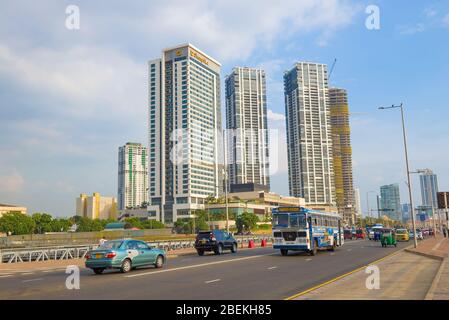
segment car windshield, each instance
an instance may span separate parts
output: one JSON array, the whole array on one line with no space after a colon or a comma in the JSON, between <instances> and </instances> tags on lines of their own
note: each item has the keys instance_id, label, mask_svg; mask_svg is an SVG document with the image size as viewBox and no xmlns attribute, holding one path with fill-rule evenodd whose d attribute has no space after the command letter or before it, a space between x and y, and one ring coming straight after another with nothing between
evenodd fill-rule
<instances>
[{"instance_id":1,"label":"car windshield","mask_svg":"<svg viewBox=\"0 0 449 320\"><path fill-rule=\"evenodd\" d=\"M98 249L103 249L107 250L116 249L120 248L123 242L124 241L106 241L106 242L101 245L100 245Z\"/></svg>"},{"instance_id":2,"label":"car windshield","mask_svg":"<svg viewBox=\"0 0 449 320\"><path fill-rule=\"evenodd\" d=\"M407 230L405 229L399 229L395 232L398 234L407 234Z\"/></svg>"}]
</instances>

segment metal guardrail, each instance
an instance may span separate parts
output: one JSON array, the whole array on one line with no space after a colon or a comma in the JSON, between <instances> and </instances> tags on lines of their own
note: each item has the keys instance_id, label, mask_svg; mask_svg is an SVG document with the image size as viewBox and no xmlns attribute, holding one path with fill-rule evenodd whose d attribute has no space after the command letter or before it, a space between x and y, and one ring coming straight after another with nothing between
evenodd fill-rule
<instances>
[{"instance_id":1,"label":"metal guardrail","mask_svg":"<svg viewBox=\"0 0 449 320\"><path fill-rule=\"evenodd\" d=\"M38 247L18 249L4 249L0 250L0 263L16 263L36 261L59 260L63 260L83 258L88 251L97 248L99 244L88 244L90 245L66 246ZM177 250L187 248L193 248L195 242L194 240L174 241L155 241L147 242L150 247L162 249L168 251ZM260 243L263 239L268 240L272 240L272 236L235 236L239 246L242 245L252 240L256 243Z\"/></svg>"}]
</instances>

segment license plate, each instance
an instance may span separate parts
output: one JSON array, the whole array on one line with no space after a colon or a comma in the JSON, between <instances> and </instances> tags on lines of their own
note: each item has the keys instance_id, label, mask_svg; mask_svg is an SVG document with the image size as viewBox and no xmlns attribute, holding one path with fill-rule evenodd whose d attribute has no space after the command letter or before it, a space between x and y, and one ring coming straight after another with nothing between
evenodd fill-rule
<instances>
[{"instance_id":1,"label":"license plate","mask_svg":"<svg viewBox=\"0 0 449 320\"><path fill-rule=\"evenodd\" d=\"M96 254L95 257L97 259L101 259L102 258L102 254Z\"/></svg>"},{"instance_id":2,"label":"license plate","mask_svg":"<svg viewBox=\"0 0 449 320\"><path fill-rule=\"evenodd\" d=\"M202 238L201 243L205 244L203 243L206 243L206 241L207 240L203 239Z\"/></svg>"}]
</instances>

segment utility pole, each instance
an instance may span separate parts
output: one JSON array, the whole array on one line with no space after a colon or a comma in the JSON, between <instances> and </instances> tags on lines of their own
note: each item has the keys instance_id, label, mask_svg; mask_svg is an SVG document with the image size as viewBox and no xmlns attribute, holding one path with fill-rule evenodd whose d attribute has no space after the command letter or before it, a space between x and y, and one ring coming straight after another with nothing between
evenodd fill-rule
<instances>
[{"instance_id":1,"label":"utility pole","mask_svg":"<svg viewBox=\"0 0 449 320\"><path fill-rule=\"evenodd\" d=\"M393 105L389 107L379 107L380 110L398 108L400 108L401 112L402 127L405 157L407 176L409 197L410 201L412 218L412 222L414 237L414 245L415 249L418 246L416 228L414 208L413 202L412 191L412 186L411 184L410 173L408 155L407 142L405 125L403 107L403 103L402 103L398 106Z\"/></svg>"},{"instance_id":2,"label":"utility pole","mask_svg":"<svg viewBox=\"0 0 449 320\"><path fill-rule=\"evenodd\" d=\"M229 234L229 215L228 196L228 177L227 166L226 147L226 129L224 129L223 132L223 148L224 168L224 172L225 192L225 200L226 220L226 230Z\"/></svg>"}]
</instances>

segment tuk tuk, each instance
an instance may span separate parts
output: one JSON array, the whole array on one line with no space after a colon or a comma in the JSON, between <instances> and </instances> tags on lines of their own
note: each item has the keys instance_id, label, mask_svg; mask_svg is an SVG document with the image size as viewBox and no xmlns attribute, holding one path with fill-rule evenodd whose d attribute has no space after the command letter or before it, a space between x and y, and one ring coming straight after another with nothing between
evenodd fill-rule
<instances>
[{"instance_id":1,"label":"tuk tuk","mask_svg":"<svg viewBox=\"0 0 449 320\"><path fill-rule=\"evenodd\" d=\"M396 248L397 244L397 243L395 235L393 230L391 229L382 229L381 237L381 241L382 247L386 247L389 245L394 245Z\"/></svg>"}]
</instances>

